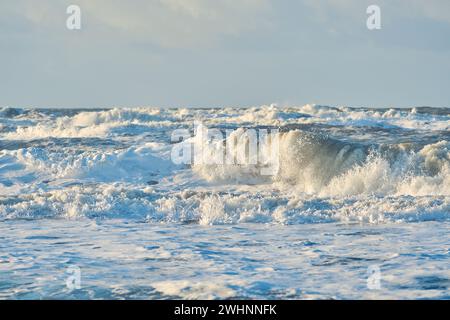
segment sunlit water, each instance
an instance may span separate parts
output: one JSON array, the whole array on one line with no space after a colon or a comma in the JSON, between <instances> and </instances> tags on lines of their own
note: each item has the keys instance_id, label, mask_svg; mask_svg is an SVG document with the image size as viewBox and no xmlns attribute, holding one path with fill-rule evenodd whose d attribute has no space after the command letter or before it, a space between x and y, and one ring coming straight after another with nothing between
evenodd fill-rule
<instances>
[{"instance_id":1,"label":"sunlit water","mask_svg":"<svg viewBox=\"0 0 450 320\"><path fill-rule=\"evenodd\" d=\"M10 299L60 298L64 299L269 298L273 299L450 298L450 110L426 108L404 109L364 109L336 108L308 105L294 108L270 106L248 109L173 109L45 110L2 108L0 115L0 297ZM170 140L173 130L183 128L193 130L195 121L218 129L267 128L280 130L280 170L275 176L263 176L252 166L204 165L175 165L169 156L174 145ZM74 267L81 271L80 289L74 289L66 284Z\"/></svg>"}]
</instances>

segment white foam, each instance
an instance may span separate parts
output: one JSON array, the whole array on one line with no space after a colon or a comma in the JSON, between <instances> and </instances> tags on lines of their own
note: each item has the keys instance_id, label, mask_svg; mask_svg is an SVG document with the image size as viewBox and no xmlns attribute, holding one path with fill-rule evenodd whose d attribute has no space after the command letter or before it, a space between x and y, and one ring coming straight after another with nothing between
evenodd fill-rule
<instances>
[{"instance_id":1,"label":"white foam","mask_svg":"<svg viewBox=\"0 0 450 320\"><path fill-rule=\"evenodd\" d=\"M371 222L409 220L448 219L448 207L450 192L450 145L443 135L443 140L419 147L413 142L380 144L371 151L368 146L358 142L331 138L319 132L292 130L280 133L279 171L272 175L261 174L262 164L194 164L192 168L174 165L170 159L171 146L168 142L149 140L145 135L125 139L123 134L133 133L130 124L145 126L159 137L166 133L167 126L190 126L195 118L207 123L252 123L258 124L331 122L348 123L393 123L407 117L417 120L433 117L445 119L445 115L427 115L418 110L405 111L393 110L356 110L344 107L334 108L311 105L295 108L282 108L274 105L250 109L201 110L121 109L76 112L71 116L59 116L52 120L46 113L30 118L25 111L16 117L23 117L32 125L19 126L14 130L2 133L2 137L32 139L39 137L67 137L90 136L128 142L128 147L92 146L78 148L76 144L54 148L37 145L6 149L0 150L0 193L3 197L0 212L2 217L45 216L81 217L86 216L138 216L149 221L194 222L203 225L233 224L247 222L270 223L304 223L354 220ZM244 128L239 128L227 139L248 143ZM224 146L221 140L203 147L212 154ZM272 150L269 141L263 141L259 151L266 155ZM230 149L235 152L243 145L236 144Z\"/></svg>"}]
</instances>

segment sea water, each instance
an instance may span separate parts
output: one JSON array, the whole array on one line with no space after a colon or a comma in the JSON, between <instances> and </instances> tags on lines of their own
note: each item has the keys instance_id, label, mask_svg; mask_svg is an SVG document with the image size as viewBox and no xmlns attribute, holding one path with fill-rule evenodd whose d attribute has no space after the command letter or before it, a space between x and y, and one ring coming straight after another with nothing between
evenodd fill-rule
<instances>
[{"instance_id":1,"label":"sea water","mask_svg":"<svg viewBox=\"0 0 450 320\"><path fill-rule=\"evenodd\" d=\"M249 108L194 109L190 108L38 109L0 108L0 299L60 299L162 299L173 298L196 299L254 298L269 299L450 298L450 108L375 109L319 106L280 107L273 105ZM251 165L207 164L176 164L170 156L176 143L170 139L176 129L194 130L194 122L211 128L236 131L236 135L251 129L277 130L279 137L279 170L273 175L263 175ZM69 281L75 274L78 278L74 288Z\"/></svg>"}]
</instances>

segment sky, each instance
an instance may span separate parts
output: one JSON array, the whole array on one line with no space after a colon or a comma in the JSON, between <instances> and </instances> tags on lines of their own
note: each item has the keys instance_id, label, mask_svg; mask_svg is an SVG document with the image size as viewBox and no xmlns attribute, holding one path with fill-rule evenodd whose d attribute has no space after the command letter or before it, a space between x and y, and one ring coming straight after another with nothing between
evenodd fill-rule
<instances>
[{"instance_id":1,"label":"sky","mask_svg":"<svg viewBox=\"0 0 450 320\"><path fill-rule=\"evenodd\" d=\"M311 103L336 106L369 107L399 107L422 106L450 107L450 1L445 0L146 0L0 0L0 106L23 107L129 107L139 106L190 107L256 106L273 103L290 106ZM73 3L81 8L81 30L70 30L66 27L67 7ZM366 25L368 5L377 4L381 10L381 30L369 30Z\"/></svg>"}]
</instances>

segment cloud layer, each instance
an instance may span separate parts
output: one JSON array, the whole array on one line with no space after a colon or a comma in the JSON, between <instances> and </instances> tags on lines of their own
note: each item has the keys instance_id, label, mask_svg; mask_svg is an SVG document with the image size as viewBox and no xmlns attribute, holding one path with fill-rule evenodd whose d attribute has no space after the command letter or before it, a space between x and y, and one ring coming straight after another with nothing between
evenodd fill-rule
<instances>
[{"instance_id":1,"label":"cloud layer","mask_svg":"<svg viewBox=\"0 0 450 320\"><path fill-rule=\"evenodd\" d=\"M449 86L448 72L450 68L450 2L446 0L376 0L382 11L382 30L373 33L366 29L366 7L375 1L359 0L277 0L134 0L130 1L112 0L17 0L0 2L0 65L3 75L0 85L0 105L79 106L99 106L148 104L177 105L245 105L274 102L301 103L314 102L321 103L377 106L422 104L441 105L450 102L450 94L444 88ZM82 30L77 32L66 30L66 7L74 2L82 8Z\"/></svg>"}]
</instances>

